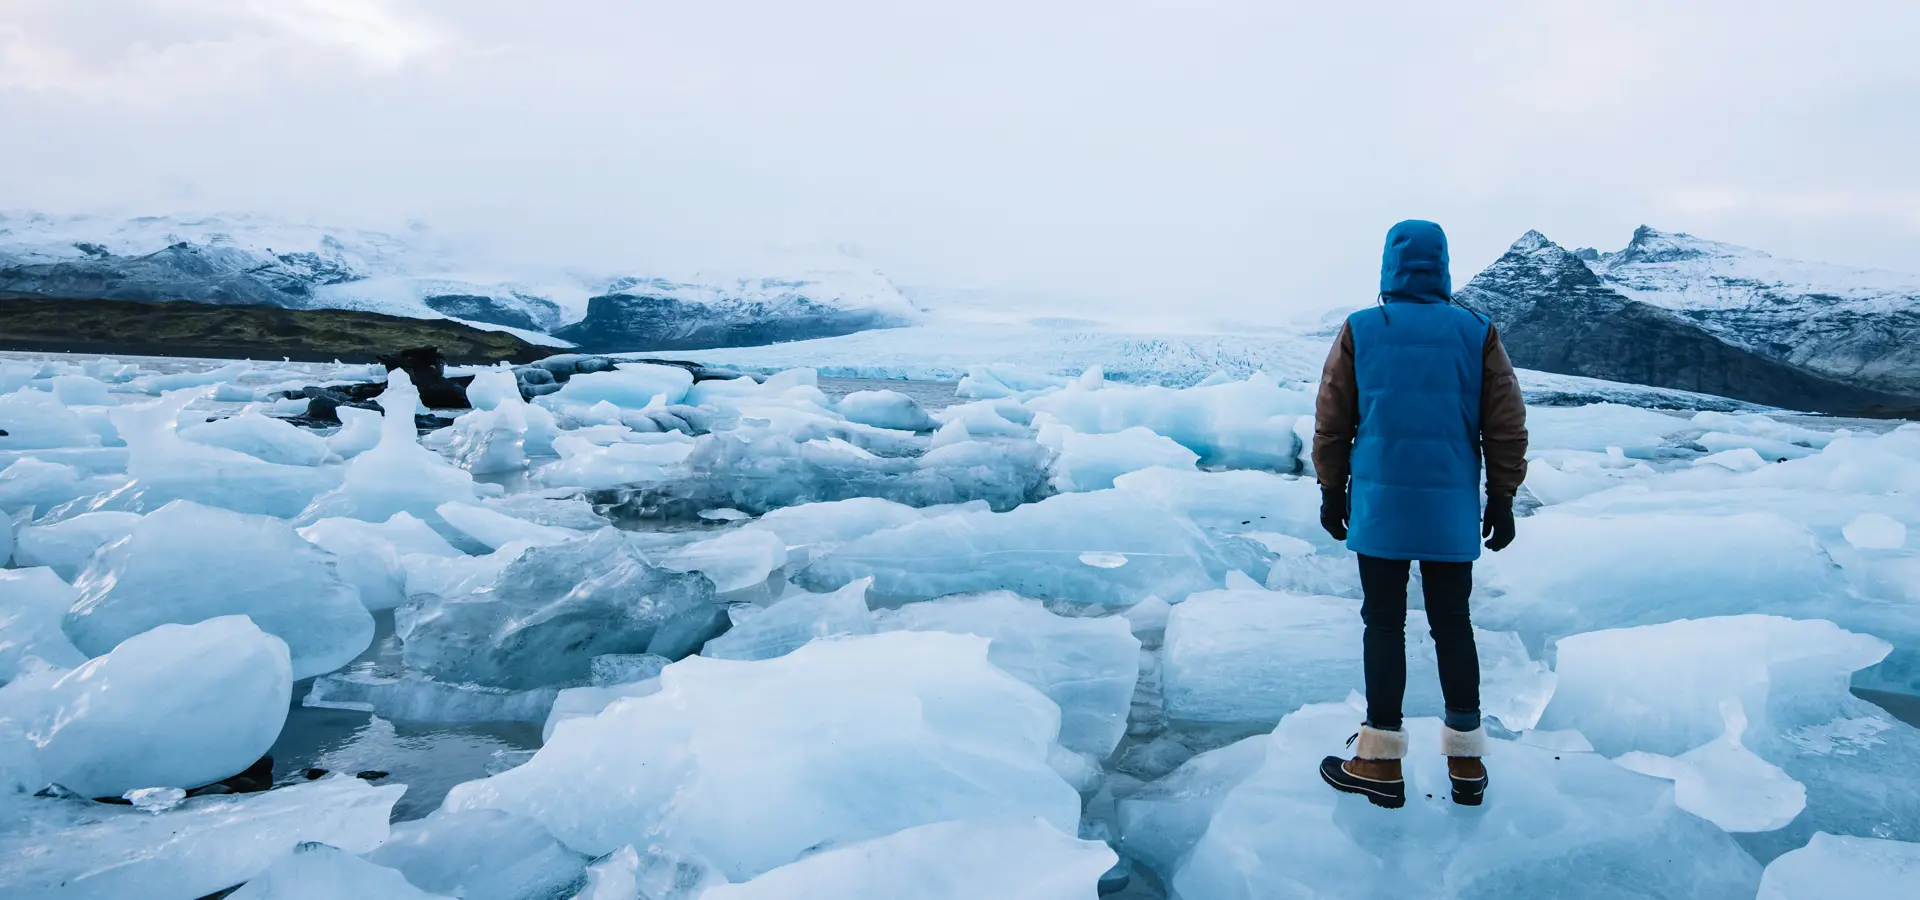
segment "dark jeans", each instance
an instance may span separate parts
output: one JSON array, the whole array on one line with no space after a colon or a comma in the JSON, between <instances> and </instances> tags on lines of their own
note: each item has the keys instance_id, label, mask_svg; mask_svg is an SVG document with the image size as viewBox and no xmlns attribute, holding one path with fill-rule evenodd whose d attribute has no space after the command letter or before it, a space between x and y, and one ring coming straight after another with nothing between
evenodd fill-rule
<instances>
[{"instance_id":1,"label":"dark jeans","mask_svg":"<svg viewBox=\"0 0 1920 900\"><path fill-rule=\"evenodd\" d=\"M1368 707L1367 724L1379 729L1398 730L1402 724L1402 706L1406 682L1405 630L1410 562L1359 555L1359 570L1364 597L1362 615L1364 622L1364 669ZM1426 611L1435 645L1448 726L1465 732L1479 726L1479 671L1476 646L1469 614L1469 599L1472 587L1472 562L1420 562Z\"/></svg>"}]
</instances>

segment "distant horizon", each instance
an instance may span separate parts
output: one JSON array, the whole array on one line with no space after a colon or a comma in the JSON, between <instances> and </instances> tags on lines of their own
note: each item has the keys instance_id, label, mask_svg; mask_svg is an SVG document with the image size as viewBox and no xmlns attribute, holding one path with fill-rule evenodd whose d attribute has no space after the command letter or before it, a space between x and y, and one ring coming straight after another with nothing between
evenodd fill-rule
<instances>
[{"instance_id":1,"label":"distant horizon","mask_svg":"<svg viewBox=\"0 0 1920 900\"><path fill-rule=\"evenodd\" d=\"M985 1L956 8L845 0L796 5L744 0L669 6L588 0L550 8L493 0L286 0L269 4L195 0L15 0L0 12L0 116L15 139L0 144L0 197L24 208L82 211L237 209L348 225L421 219L515 257L617 263L639 247L660 258L724 257L762 246L850 246L901 283L988 286L1101 297L1115 309L1156 310L1175 296L1214 315L1267 318L1337 305L1375 276L1383 233L1399 218L1429 218L1448 228L1459 273L1478 272L1529 228L1570 247L1610 245L1643 221L1800 260L1920 272L1920 171L1911 164L1920 110L1920 5L1879 0L1830 10L1785 2L1589 5L1473 3L1352 9L1222 0L1201 4Z\"/></svg>"}]
</instances>

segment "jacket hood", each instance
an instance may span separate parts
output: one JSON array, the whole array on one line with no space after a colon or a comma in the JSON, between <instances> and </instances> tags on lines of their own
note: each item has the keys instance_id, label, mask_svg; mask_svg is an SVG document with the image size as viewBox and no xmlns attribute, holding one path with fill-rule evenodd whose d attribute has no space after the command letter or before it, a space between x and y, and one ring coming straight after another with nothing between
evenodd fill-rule
<instances>
[{"instance_id":1,"label":"jacket hood","mask_svg":"<svg viewBox=\"0 0 1920 900\"><path fill-rule=\"evenodd\" d=\"M1448 250L1444 232L1438 224L1422 220L1405 220L1394 225L1387 234L1382 262L1379 294L1384 302L1448 303L1451 296Z\"/></svg>"}]
</instances>

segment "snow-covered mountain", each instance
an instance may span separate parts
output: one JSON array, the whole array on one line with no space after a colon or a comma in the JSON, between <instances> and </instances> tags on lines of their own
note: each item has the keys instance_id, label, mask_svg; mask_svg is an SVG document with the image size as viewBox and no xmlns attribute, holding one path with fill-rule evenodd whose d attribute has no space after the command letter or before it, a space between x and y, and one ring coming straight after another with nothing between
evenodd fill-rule
<instances>
[{"instance_id":1,"label":"snow-covered mountain","mask_svg":"<svg viewBox=\"0 0 1920 900\"><path fill-rule=\"evenodd\" d=\"M1616 252L1568 251L1537 232L1529 232L1459 292L1460 301L1493 317L1517 364L1537 369L1716 394L1792 408L1850 412L1910 407L1920 402L1920 277L1777 259L1757 251L1642 226L1625 249Z\"/></svg>"},{"instance_id":2,"label":"snow-covered mountain","mask_svg":"<svg viewBox=\"0 0 1920 900\"><path fill-rule=\"evenodd\" d=\"M139 217L131 219L17 213L0 215L0 294L281 306L289 308L347 308L420 318L453 318L476 325L555 335L593 350L688 349L817 337L904 323L914 318L914 308L883 275L845 256L780 261L750 274L584 272L503 266L455 250L423 228L399 234L308 225L249 215Z\"/></svg>"}]
</instances>

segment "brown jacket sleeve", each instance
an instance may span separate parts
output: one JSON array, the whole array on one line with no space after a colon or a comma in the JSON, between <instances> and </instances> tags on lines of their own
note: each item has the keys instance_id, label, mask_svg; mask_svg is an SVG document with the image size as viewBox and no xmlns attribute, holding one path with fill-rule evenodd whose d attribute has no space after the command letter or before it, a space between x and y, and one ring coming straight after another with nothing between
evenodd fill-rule
<instances>
[{"instance_id":1,"label":"brown jacket sleeve","mask_svg":"<svg viewBox=\"0 0 1920 900\"><path fill-rule=\"evenodd\" d=\"M1350 457L1359 417L1357 384L1354 366L1354 346L1350 326L1344 325L1325 362L1317 397L1312 458L1317 479L1321 485L1346 490L1350 471Z\"/></svg>"},{"instance_id":2,"label":"brown jacket sleeve","mask_svg":"<svg viewBox=\"0 0 1920 900\"><path fill-rule=\"evenodd\" d=\"M1483 374L1481 400L1481 439L1486 471L1487 491L1489 495L1511 497L1516 493L1526 476L1528 435L1524 402L1511 362L1495 328L1489 325L1483 356ZM1324 385L1321 403L1325 402Z\"/></svg>"}]
</instances>

